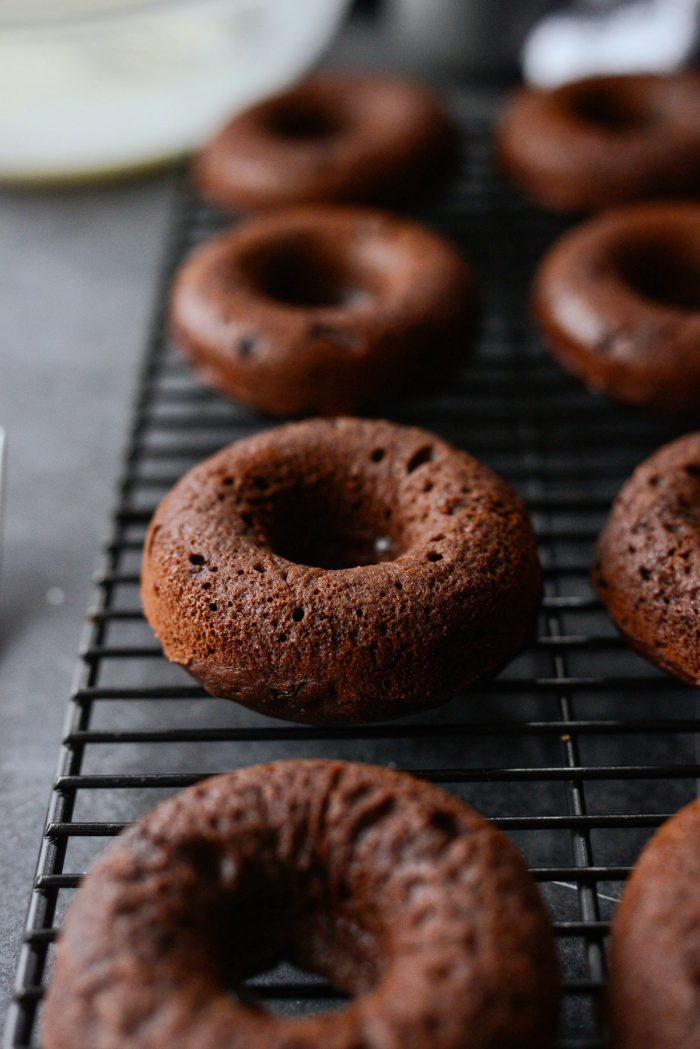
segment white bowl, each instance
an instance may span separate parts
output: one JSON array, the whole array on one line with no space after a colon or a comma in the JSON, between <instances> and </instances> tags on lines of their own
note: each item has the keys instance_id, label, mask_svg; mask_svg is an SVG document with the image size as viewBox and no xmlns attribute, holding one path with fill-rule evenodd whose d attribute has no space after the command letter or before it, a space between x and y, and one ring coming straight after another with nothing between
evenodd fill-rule
<instances>
[{"instance_id":1,"label":"white bowl","mask_svg":"<svg viewBox=\"0 0 700 1049\"><path fill-rule=\"evenodd\" d=\"M187 0L18 0L0 7L0 179L15 181L68 180L96 177L149 166L194 150L233 112L301 77L331 40L349 0Z\"/></svg>"}]
</instances>

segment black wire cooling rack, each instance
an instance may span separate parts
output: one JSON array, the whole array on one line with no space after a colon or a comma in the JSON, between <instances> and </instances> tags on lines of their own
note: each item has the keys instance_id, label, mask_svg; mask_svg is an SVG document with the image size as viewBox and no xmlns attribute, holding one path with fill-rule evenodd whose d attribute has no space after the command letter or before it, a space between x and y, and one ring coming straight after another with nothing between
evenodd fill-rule
<instances>
[{"instance_id":1,"label":"black wire cooling rack","mask_svg":"<svg viewBox=\"0 0 700 1049\"><path fill-rule=\"evenodd\" d=\"M528 316L528 285L537 258L564 226L521 203L493 172L486 126L468 126L462 178L440 205L421 217L456 241L479 269L487 308L480 343L463 368L441 391L385 407L387 417L427 427L475 454L513 483L529 505L538 533L547 582L536 642L495 681L426 714L390 724L327 730L271 721L225 701L210 699L181 671L168 665L140 613L138 591L140 551L147 522L158 499L189 466L221 446L271 424L203 389L168 342L164 327L165 300L172 271L191 247L226 223L191 194L183 178L160 302L142 373L110 540L96 582L31 898L7 1032L7 1047L38 1046L42 992L49 979L56 930L87 865L115 834L161 799L211 773L278 757L352 757L406 768L470 801L514 838L536 875L555 921L566 985L560 1046L581 1049L605 1046L604 999L606 937L624 877L654 827L696 794L698 714L694 691L661 674L627 649L592 594L588 576L594 542L612 498L635 464L673 434L668 427L591 396L558 369L541 347ZM335 992L318 979L283 966L250 982L267 1006L282 1012L309 1012L333 1005Z\"/></svg>"}]
</instances>

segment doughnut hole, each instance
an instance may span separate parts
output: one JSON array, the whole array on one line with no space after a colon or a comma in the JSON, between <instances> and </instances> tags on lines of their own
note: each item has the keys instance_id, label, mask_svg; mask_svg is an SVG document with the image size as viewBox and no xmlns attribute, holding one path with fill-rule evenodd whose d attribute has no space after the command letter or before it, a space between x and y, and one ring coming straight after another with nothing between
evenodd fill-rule
<instances>
[{"instance_id":1,"label":"doughnut hole","mask_svg":"<svg viewBox=\"0 0 700 1049\"><path fill-rule=\"evenodd\" d=\"M255 293L274 302L300 309L327 308L354 309L369 305L377 298L379 291L379 274L374 272L370 266L359 265L356 258L352 259L340 250L337 243L332 243L323 236L292 235L269 241L243 262L252 288Z\"/></svg>"},{"instance_id":2,"label":"doughnut hole","mask_svg":"<svg viewBox=\"0 0 700 1049\"><path fill-rule=\"evenodd\" d=\"M335 998L352 997L369 991L382 976L380 942L387 932L371 897L359 906L340 892L332 893L318 874L300 880L290 868L257 862L253 856L231 860L214 846L199 841L183 855L184 865L196 873L194 897L191 878L184 879L182 897L176 904L179 914L196 916L195 925L185 921L187 931L179 946L192 965L201 952L201 967L206 970L213 962L218 981L232 997L255 1008L268 1007L245 982L273 970L279 963L291 963L303 972L325 977L336 991ZM322 999L316 1012L331 1011ZM299 1003L299 1011L308 1013L307 1003Z\"/></svg>"},{"instance_id":3,"label":"doughnut hole","mask_svg":"<svg viewBox=\"0 0 700 1049\"><path fill-rule=\"evenodd\" d=\"M271 135L292 141L311 142L332 138L344 130L344 122L338 112L331 112L330 108L321 104L318 100L297 98L285 100L284 104L271 106L264 119L264 126Z\"/></svg>"},{"instance_id":4,"label":"doughnut hole","mask_svg":"<svg viewBox=\"0 0 700 1049\"><path fill-rule=\"evenodd\" d=\"M627 284L643 298L664 306L679 310L695 312L700 310L700 249L687 242L683 243L659 236L637 241L618 251L617 262L620 273Z\"/></svg>"},{"instance_id":5,"label":"doughnut hole","mask_svg":"<svg viewBox=\"0 0 700 1049\"><path fill-rule=\"evenodd\" d=\"M279 489L258 515L267 546L276 554L294 563L331 570L346 569L396 560L405 551L401 523L390 502L390 493L381 494L377 485L363 490L349 478L323 477L314 485L299 484Z\"/></svg>"},{"instance_id":6,"label":"doughnut hole","mask_svg":"<svg viewBox=\"0 0 700 1049\"><path fill-rule=\"evenodd\" d=\"M633 94L624 92L624 85L618 83L613 87L604 84L583 84L572 87L570 95L571 110L575 118L598 129L615 134L642 130L654 123L655 115L646 101Z\"/></svg>"}]
</instances>

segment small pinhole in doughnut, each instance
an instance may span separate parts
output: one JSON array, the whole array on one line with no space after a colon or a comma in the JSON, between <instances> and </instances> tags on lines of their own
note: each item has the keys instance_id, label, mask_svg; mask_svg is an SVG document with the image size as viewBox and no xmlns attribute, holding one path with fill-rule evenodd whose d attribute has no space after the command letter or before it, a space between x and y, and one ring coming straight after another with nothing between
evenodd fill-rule
<instances>
[{"instance_id":1,"label":"small pinhole in doughnut","mask_svg":"<svg viewBox=\"0 0 700 1049\"><path fill-rule=\"evenodd\" d=\"M288 640L288 636L284 633L280 633L277 639L279 643L284 643Z\"/></svg>"},{"instance_id":2,"label":"small pinhole in doughnut","mask_svg":"<svg viewBox=\"0 0 700 1049\"><path fill-rule=\"evenodd\" d=\"M423 492L428 493L432 491L434 486L433 482L430 480L426 480L423 485Z\"/></svg>"},{"instance_id":3,"label":"small pinhole in doughnut","mask_svg":"<svg viewBox=\"0 0 700 1049\"><path fill-rule=\"evenodd\" d=\"M420 448L412 455L407 464L406 471L409 475L421 466L434 460L434 449L432 445L425 445Z\"/></svg>"},{"instance_id":4,"label":"small pinhole in doughnut","mask_svg":"<svg viewBox=\"0 0 700 1049\"><path fill-rule=\"evenodd\" d=\"M375 463L381 462L385 456L385 450L382 448L377 448L372 451L370 457L371 461Z\"/></svg>"},{"instance_id":5,"label":"small pinhole in doughnut","mask_svg":"<svg viewBox=\"0 0 700 1049\"><path fill-rule=\"evenodd\" d=\"M443 560L443 555L435 551L430 551L427 556L427 560L431 562L437 562Z\"/></svg>"},{"instance_id":6,"label":"small pinhole in doughnut","mask_svg":"<svg viewBox=\"0 0 700 1049\"><path fill-rule=\"evenodd\" d=\"M449 838L454 838L459 834L460 826L454 815L449 812L441 810L437 810L430 816L430 826L439 831Z\"/></svg>"},{"instance_id":7,"label":"small pinhole in doughnut","mask_svg":"<svg viewBox=\"0 0 700 1049\"><path fill-rule=\"evenodd\" d=\"M292 613L292 617L293 621L298 623L302 621L304 618L305 613L303 608L297 606Z\"/></svg>"},{"instance_id":8,"label":"small pinhole in doughnut","mask_svg":"<svg viewBox=\"0 0 700 1049\"><path fill-rule=\"evenodd\" d=\"M218 606L216 602L210 602L209 605L209 610L213 612L215 612L218 610Z\"/></svg>"},{"instance_id":9,"label":"small pinhole in doughnut","mask_svg":"<svg viewBox=\"0 0 700 1049\"><path fill-rule=\"evenodd\" d=\"M266 570L264 565L258 562L257 562L252 566L254 571L260 574L264 574Z\"/></svg>"},{"instance_id":10,"label":"small pinhole in doughnut","mask_svg":"<svg viewBox=\"0 0 700 1049\"><path fill-rule=\"evenodd\" d=\"M211 589L211 582L207 581L206 581L202 583L202 589L206 591Z\"/></svg>"},{"instance_id":11,"label":"small pinhole in doughnut","mask_svg":"<svg viewBox=\"0 0 700 1049\"><path fill-rule=\"evenodd\" d=\"M639 574L642 579L646 581L651 580L652 573L649 569L641 565L639 569Z\"/></svg>"},{"instance_id":12,"label":"small pinhole in doughnut","mask_svg":"<svg viewBox=\"0 0 700 1049\"><path fill-rule=\"evenodd\" d=\"M238 342L237 347L238 354L240 358L245 359L250 358L255 352L257 341L257 336L250 334L248 334L241 337Z\"/></svg>"},{"instance_id":13,"label":"small pinhole in doughnut","mask_svg":"<svg viewBox=\"0 0 700 1049\"><path fill-rule=\"evenodd\" d=\"M190 563L195 566L201 566L205 564L205 559L203 555L196 553L192 553L189 557Z\"/></svg>"},{"instance_id":14,"label":"small pinhole in doughnut","mask_svg":"<svg viewBox=\"0 0 700 1049\"><path fill-rule=\"evenodd\" d=\"M222 484L226 486L232 486L234 482L234 481L233 477L227 476L226 476L222 478Z\"/></svg>"},{"instance_id":15,"label":"small pinhole in doughnut","mask_svg":"<svg viewBox=\"0 0 700 1049\"><path fill-rule=\"evenodd\" d=\"M396 579L398 580L394 580L394 588L398 591L402 591L403 589L403 584L400 580Z\"/></svg>"},{"instance_id":16,"label":"small pinhole in doughnut","mask_svg":"<svg viewBox=\"0 0 700 1049\"><path fill-rule=\"evenodd\" d=\"M214 565L211 565L209 568L210 571L214 573L218 572L218 566Z\"/></svg>"}]
</instances>

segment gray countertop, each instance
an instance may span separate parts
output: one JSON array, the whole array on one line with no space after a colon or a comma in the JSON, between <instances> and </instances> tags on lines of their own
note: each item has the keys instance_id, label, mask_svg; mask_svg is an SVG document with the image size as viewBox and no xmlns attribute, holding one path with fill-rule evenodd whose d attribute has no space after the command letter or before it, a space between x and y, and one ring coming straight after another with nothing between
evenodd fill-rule
<instances>
[{"instance_id":1,"label":"gray countertop","mask_svg":"<svg viewBox=\"0 0 700 1049\"><path fill-rule=\"evenodd\" d=\"M87 598L100 540L104 538L136 374L154 294L173 181L168 175L106 188L65 192L6 192L0 195L0 422L8 435L8 465L0 595L0 786L3 808L3 838L0 853L0 1016L5 1012L46 808Z\"/></svg>"}]
</instances>

